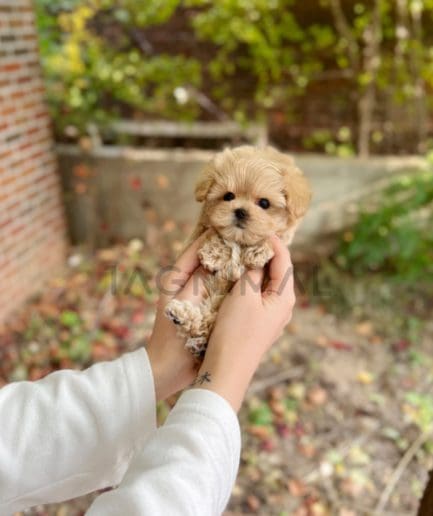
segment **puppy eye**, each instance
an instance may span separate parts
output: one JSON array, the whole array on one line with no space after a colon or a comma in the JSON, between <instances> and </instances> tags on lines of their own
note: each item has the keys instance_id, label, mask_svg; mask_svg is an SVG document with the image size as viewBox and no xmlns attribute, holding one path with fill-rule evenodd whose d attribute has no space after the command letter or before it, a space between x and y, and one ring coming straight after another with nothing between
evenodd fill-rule
<instances>
[{"instance_id":1,"label":"puppy eye","mask_svg":"<svg viewBox=\"0 0 433 516\"><path fill-rule=\"evenodd\" d=\"M235 194L231 192L227 192L223 197L224 201L230 201L234 199L235 199Z\"/></svg>"},{"instance_id":2,"label":"puppy eye","mask_svg":"<svg viewBox=\"0 0 433 516\"><path fill-rule=\"evenodd\" d=\"M264 198L260 198L262 199L259 199L258 204L261 208L266 210L267 209L270 207L270 203L268 199Z\"/></svg>"}]
</instances>

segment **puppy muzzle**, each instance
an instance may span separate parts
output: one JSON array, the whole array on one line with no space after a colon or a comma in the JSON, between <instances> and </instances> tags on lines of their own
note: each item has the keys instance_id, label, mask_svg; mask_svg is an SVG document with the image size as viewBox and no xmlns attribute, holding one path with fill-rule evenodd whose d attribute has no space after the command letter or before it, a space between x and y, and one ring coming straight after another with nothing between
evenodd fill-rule
<instances>
[{"instance_id":1,"label":"puppy muzzle","mask_svg":"<svg viewBox=\"0 0 433 516\"><path fill-rule=\"evenodd\" d=\"M243 208L238 208L234 210L234 223L236 227L240 228L244 228L249 215L248 214L247 210Z\"/></svg>"}]
</instances>

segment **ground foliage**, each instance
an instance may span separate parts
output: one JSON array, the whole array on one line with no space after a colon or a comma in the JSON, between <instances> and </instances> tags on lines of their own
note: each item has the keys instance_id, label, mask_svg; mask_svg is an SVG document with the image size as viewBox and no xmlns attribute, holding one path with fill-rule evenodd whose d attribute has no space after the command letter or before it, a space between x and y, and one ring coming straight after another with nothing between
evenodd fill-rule
<instances>
[{"instance_id":1,"label":"ground foliage","mask_svg":"<svg viewBox=\"0 0 433 516\"><path fill-rule=\"evenodd\" d=\"M354 312L341 320L323 305L319 290L306 287L306 281L318 272L308 272L298 263L298 303L292 323L262 365L252 385L240 415L243 432L243 448L240 471L227 515L252 514L275 516L371 515L378 506L378 514L413 515L432 459L433 402L430 394L433 381L433 360L431 356L433 329L431 322L404 336L387 331L389 322ZM142 344L149 335L153 323L158 268L171 262L180 245L180 239L166 240L160 247L135 240L126 245L104 249L89 257L77 250L69 256L67 272L52 279L47 289L30 303L0 331L0 378L2 384L17 380L36 380L53 370L64 368L80 369L97 361L111 359ZM90 496L67 503L33 510L28 514L68 516L83 514L91 500ZM161 423L174 400L159 405L159 419ZM405 307L394 305L394 316L405 318ZM327 297L333 298L332 283L327 283ZM405 467L400 466L404 457L410 459ZM361 302L368 304L368 297Z\"/></svg>"}]
</instances>

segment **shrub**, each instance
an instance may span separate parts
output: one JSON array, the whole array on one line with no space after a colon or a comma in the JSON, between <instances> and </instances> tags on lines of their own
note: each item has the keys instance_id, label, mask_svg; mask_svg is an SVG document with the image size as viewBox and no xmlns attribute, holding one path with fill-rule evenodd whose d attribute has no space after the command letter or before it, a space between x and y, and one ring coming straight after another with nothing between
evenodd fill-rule
<instances>
[{"instance_id":1,"label":"shrub","mask_svg":"<svg viewBox=\"0 0 433 516\"><path fill-rule=\"evenodd\" d=\"M339 155L352 154L355 148L365 154L371 149L416 148L427 140L429 103L428 94L433 84L432 23L433 2L392 2L388 0L376 0L368 4L360 1L320 0L313 10L308 10L305 3L291 0L91 0L36 0L42 55L49 99L58 138L76 136L86 132L89 122L104 127L110 119L121 117L152 117L178 119L213 118L233 118L241 122L257 119L270 120L274 126L277 143L287 146L287 129L295 124L294 139L301 145ZM329 130L329 137L324 139L324 131ZM159 34L154 45L155 32Z\"/></svg>"},{"instance_id":2,"label":"shrub","mask_svg":"<svg viewBox=\"0 0 433 516\"><path fill-rule=\"evenodd\" d=\"M397 280L429 282L433 280L433 168L404 175L390 185L383 193L374 207L364 207L361 211L359 218L353 228L344 234L336 260L338 265L358 275L374 271L394 276Z\"/></svg>"}]
</instances>

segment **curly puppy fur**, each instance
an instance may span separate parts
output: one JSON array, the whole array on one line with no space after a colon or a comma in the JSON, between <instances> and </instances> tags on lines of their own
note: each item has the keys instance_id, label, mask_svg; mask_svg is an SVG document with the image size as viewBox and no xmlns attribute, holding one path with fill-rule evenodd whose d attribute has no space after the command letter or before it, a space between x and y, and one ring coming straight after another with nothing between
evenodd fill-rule
<instances>
[{"instance_id":1,"label":"curly puppy fur","mask_svg":"<svg viewBox=\"0 0 433 516\"><path fill-rule=\"evenodd\" d=\"M308 182L290 157L270 147L260 148L243 146L232 149L227 149L215 155L214 159L206 166L198 181L195 191L196 200L203 203L198 223L189 241L193 241L206 230L212 228L198 253L202 266L212 273L206 280L206 299L197 307L188 302L174 299L166 306L166 314L178 327L178 333L186 339L186 347L198 358L202 357L220 305L225 296L246 269L261 268L273 257L273 251L268 242L270 235L277 234L288 246L292 240L296 229L307 209L312 195Z\"/></svg>"}]
</instances>

